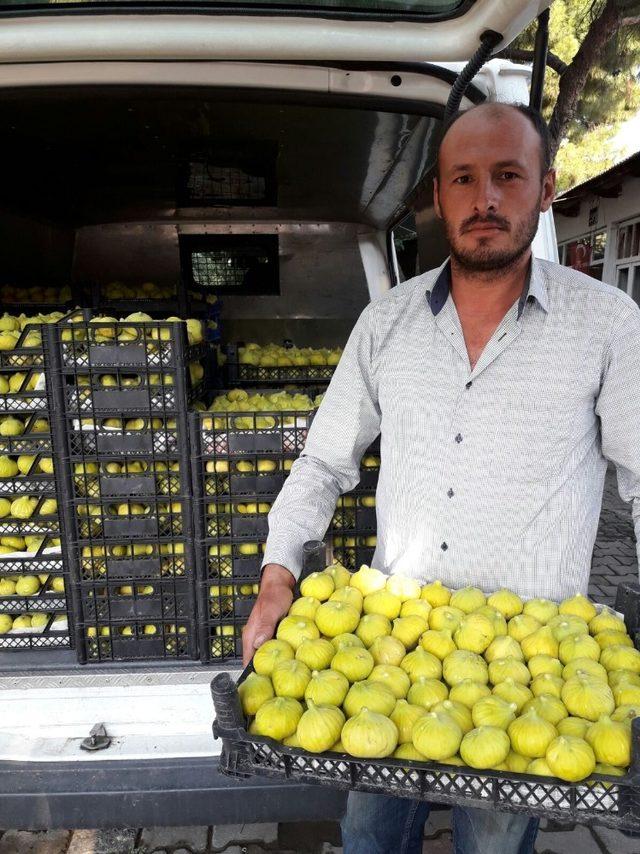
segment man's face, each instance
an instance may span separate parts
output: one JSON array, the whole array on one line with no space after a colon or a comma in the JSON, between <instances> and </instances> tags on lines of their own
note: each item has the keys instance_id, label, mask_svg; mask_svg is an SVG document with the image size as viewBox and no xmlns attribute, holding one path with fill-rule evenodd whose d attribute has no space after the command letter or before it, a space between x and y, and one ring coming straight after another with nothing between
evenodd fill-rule
<instances>
[{"instance_id":1,"label":"man's face","mask_svg":"<svg viewBox=\"0 0 640 854\"><path fill-rule=\"evenodd\" d=\"M540 139L530 121L513 108L493 106L472 111L459 119L448 131L440 149L438 178L434 180L434 203L437 216L443 221L452 256L461 267L471 272L499 271L509 267L525 254L535 235L540 212L548 209L555 194L555 176L552 170L542 178Z\"/></svg>"}]
</instances>

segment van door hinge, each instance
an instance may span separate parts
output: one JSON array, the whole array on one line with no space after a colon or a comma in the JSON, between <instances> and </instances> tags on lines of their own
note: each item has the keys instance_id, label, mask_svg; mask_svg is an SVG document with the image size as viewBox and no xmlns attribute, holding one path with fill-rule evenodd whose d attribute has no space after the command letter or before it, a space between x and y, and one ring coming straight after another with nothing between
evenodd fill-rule
<instances>
[{"instance_id":1,"label":"van door hinge","mask_svg":"<svg viewBox=\"0 0 640 854\"><path fill-rule=\"evenodd\" d=\"M96 723L90 731L89 736L82 741L80 747L85 750L91 751L95 751L107 748L111 745L111 738L107 735L105 727L103 723Z\"/></svg>"}]
</instances>

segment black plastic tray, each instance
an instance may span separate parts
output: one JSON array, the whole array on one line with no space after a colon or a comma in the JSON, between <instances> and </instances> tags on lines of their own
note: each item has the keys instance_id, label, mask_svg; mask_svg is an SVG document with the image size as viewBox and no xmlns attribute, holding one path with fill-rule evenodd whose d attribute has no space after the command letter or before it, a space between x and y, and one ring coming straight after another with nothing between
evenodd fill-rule
<instances>
[{"instance_id":1,"label":"black plastic tray","mask_svg":"<svg viewBox=\"0 0 640 854\"><path fill-rule=\"evenodd\" d=\"M164 460L168 457L175 457L180 448L179 433L178 429L164 427L145 430L133 430L99 427L81 429L79 425L68 430L70 456L73 462L80 462L89 457L98 461L114 459L114 457L133 456L145 459L159 459Z\"/></svg>"},{"instance_id":2,"label":"black plastic tray","mask_svg":"<svg viewBox=\"0 0 640 854\"><path fill-rule=\"evenodd\" d=\"M18 436L0 436L0 455L17 456L22 454L52 456L52 442L50 428L50 412L48 408L40 408L31 412L18 415L14 413L23 423L25 428L22 434ZM37 421L49 421L49 429L45 432L34 431ZM0 413L1 416L9 413Z\"/></svg>"},{"instance_id":3,"label":"black plastic tray","mask_svg":"<svg viewBox=\"0 0 640 854\"><path fill-rule=\"evenodd\" d=\"M118 372L133 373L165 372L174 369L182 369L190 362L205 358L207 351L207 344L188 345L187 340L186 325L182 322L160 321L156 322L100 321L75 322L65 327L57 327L60 331L58 337L63 373L73 375L88 371L96 370L106 373Z\"/></svg>"},{"instance_id":4,"label":"black plastic tray","mask_svg":"<svg viewBox=\"0 0 640 854\"><path fill-rule=\"evenodd\" d=\"M142 501L156 501L166 503L168 499L178 500L183 480L179 471L158 471L148 470L140 473L130 472L111 474L103 472L95 473L74 472L73 477L74 493L90 500L99 499L125 500L138 498Z\"/></svg>"},{"instance_id":5,"label":"black plastic tray","mask_svg":"<svg viewBox=\"0 0 640 854\"><path fill-rule=\"evenodd\" d=\"M359 543L359 541L365 538L350 533L334 532L334 544L332 550L333 559L341 564L350 570L358 570L363 564L370 565L372 561L375 550L375 546L367 546ZM356 539L356 545L336 545L336 539L349 542Z\"/></svg>"},{"instance_id":6,"label":"black plastic tray","mask_svg":"<svg viewBox=\"0 0 640 854\"><path fill-rule=\"evenodd\" d=\"M53 621L58 614L52 613L48 622L42 631L11 632L4 634L0 634L0 652L5 652L33 650L69 649L72 645L72 638L69 628L61 629L54 628Z\"/></svg>"},{"instance_id":7,"label":"black plastic tray","mask_svg":"<svg viewBox=\"0 0 640 854\"><path fill-rule=\"evenodd\" d=\"M374 534L377 528L376 507L365 507L361 505L360 499L366 496L350 493L340 498L337 507L331 522L331 528L338 536L350 533L361 534ZM344 498L352 498L355 506L345 506Z\"/></svg>"},{"instance_id":8,"label":"black plastic tray","mask_svg":"<svg viewBox=\"0 0 640 854\"><path fill-rule=\"evenodd\" d=\"M120 584L133 583L154 583L160 579L180 579L190 576L191 571L187 565L186 554L163 554L156 551L150 555L131 557L119 557L84 554L82 549L97 545L88 539L73 545L71 549L77 560L79 577L82 582L87 581L103 582L116 581ZM179 545L172 539L171 544ZM155 545L163 546L163 542Z\"/></svg>"},{"instance_id":9,"label":"black plastic tray","mask_svg":"<svg viewBox=\"0 0 640 854\"><path fill-rule=\"evenodd\" d=\"M215 512L210 508L218 502L212 501L202 502L198 500L195 504L195 512L204 516L205 531L203 535L207 538L217 538L223 541L264 541L268 533L268 513L261 513ZM272 504L276 496L269 496L270 500L262 499L261 503ZM258 503L251 500L252 504Z\"/></svg>"},{"instance_id":10,"label":"black plastic tray","mask_svg":"<svg viewBox=\"0 0 640 854\"><path fill-rule=\"evenodd\" d=\"M120 621L137 620L172 622L179 620L191 619L187 579L183 578L179 580L167 579L152 582L144 581L129 585L119 581L84 583L80 584L84 621L105 623L112 626ZM153 587L154 593L142 593L137 589L148 585ZM124 594L120 592L123 586L131 587L133 592Z\"/></svg>"},{"instance_id":11,"label":"black plastic tray","mask_svg":"<svg viewBox=\"0 0 640 854\"><path fill-rule=\"evenodd\" d=\"M137 619L123 620L117 623L98 620L94 622L87 621L78 625L78 630L87 660L91 662L166 659L197 659L197 649L195 624L193 620L175 620ZM156 634L144 634L144 627L153 624L157 630ZM102 629L107 629L110 633L107 637L101 634ZM125 628L131 630L131 635L121 634ZM89 636L90 631L97 632L96 636ZM183 634L180 629L186 629Z\"/></svg>"},{"instance_id":12,"label":"black plastic tray","mask_svg":"<svg viewBox=\"0 0 640 854\"><path fill-rule=\"evenodd\" d=\"M299 366L265 367L239 363L239 345L229 344L226 348L227 359L225 366L227 382L230 386L261 385L269 386L296 383L308 384L313 383L329 383L335 370L335 366L322 365L318 366Z\"/></svg>"},{"instance_id":13,"label":"black plastic tray","mask_svg":"<svg viewBox=\"0 0 640 854\"><path fill-rule=\"evenodd\" d=\"M312 412L308 411L212 412L195 412L200 424L199 428L201 455L205 457L228 458L255 455L267 457L284 455L297 456L303 450L312 418ZM269 426L260 426L266 423L263 419L268 420Z\"/></svg>"},{"instance_id":14,"label":"black plastic tray","mask_svg":"<svg viewBox=\"0 0 640 854\"><path fill-rule=\"evenodd\" d=\"M65 567L61 549L56 552L45 553L44 543L36 553L24 553L24 557L6 557L6 555L0 555L0 576L15 574L16 575L37 575L47 573L60 576L64 574Z\"/></svg>"},{"instance_id":15,"label":"black plastic tray","mask_svg":"<svg viewBox=\"0 0 640 854\"><path fill-rule=\"evenodd\" d=\"M96 540L115 541L125 543L163 540L169 538L180 538L185 534L184 515L191 512L190 496L174 496L170 503L164 498L142 496L131 500L114 497L105 497L101 499L72 499L71 511L75 516L75 530L79 540ZM139 503L149 511L145 514L130 514L118 515L117 508L123 501L131 506ZM77 512L89 508L98 511L89 515L81 515ZM172 505L180 504L180 508L171 509Z\"/></svg>"},{"instance_id":16,"label":"black plastic tray","mask_svg":"<svg viewBox=\"0 0 640 854\"><path fill-rule=\"evenodd\" d=\"M236 686L227 672L213 678L211 689L215 709L214 736L223 740L220 767L224 774L239 777L261 776L290 780L302 784L328 785L338 789L363 791L446 804L514 812L563 822L596 823L635 833L640 832L640 717L632 721L632 764L625 777L595 775L587 781L572 784L558 779L525 774L484 771L430 762L409 763L399 759L357 760L345 754L311 754L300 749L288 748L268 738L251 735L247 732ZM615 608L622 612L630 635L636 637L639 625L640 585L620 584ZM253 669L250 665L240 677L239 685Z\"/></svg>"},{"instance_id":17,"label":"black plastic tray","mask_svg":"<svg viewBox=\"0 0 640 854\"><path fill-rule=\"evenodd\" d=\"M0 497L11 496L38 496L55 497L56 493L56 487L55 476L44 473L37 473L37 466L34 466L31 473L24 475L19 474L13 477L0 479Z\"/></svg>"}]
</instances>

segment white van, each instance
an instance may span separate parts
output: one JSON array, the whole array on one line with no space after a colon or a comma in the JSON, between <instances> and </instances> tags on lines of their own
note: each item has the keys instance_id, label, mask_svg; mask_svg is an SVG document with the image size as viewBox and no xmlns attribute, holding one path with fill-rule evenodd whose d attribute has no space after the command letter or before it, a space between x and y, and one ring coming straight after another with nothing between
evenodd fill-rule
<instances>
[{"instance_id":1,"label":"white van","mask_svg":"<svg viewBox=\"0 0 640 854\"><path fill-rule=\"evenodd\" d=\"M220 237L276 245L278 275L264 285L223 294L221 324L227 341L292 339L312 345L342 345L364 305L403 279L440 264L447 250L432 213L430 174L450 87L490 30L495 52L508 43L550 4L545 0L422 0L405 4L392 0L290 0L282 5L263 2L23 2L0 2L0 118L3 142L0 220L3 274L22 281L99 284L129 277L164 284L184 279L192 253ZM154 662L79 664L73 650L0 651L0 823L5 827L153 826L300 820L339 815L342 793L224 777L217 770L209 683L222 666L239 673L240 663ZM487 99L528 103L530 69L497 58L482 66L462 95L463 108ZM533 249L540 258L558 258L551 213L543 216ZM94 735L95 752L81 746L100 723L107 738Z\"/></svg>"}]
</instances>

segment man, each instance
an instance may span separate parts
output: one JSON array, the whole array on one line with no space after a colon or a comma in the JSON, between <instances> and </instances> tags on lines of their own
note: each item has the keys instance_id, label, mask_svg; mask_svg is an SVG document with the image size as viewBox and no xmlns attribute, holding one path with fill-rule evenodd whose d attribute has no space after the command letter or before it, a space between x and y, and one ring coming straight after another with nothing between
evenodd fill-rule
<instances>
[{"instance_id":1,"label":"man","mask_svg":"<svg viewBox=\"0 0 640 854\"><path fill-rule=\"evenodd\" d=\"M616 464L621 497L630 502L640 534L640 308L623 292L567 268L532 258L531 247L541 211L549 210L555 191L555 172L550 168L548 133L538 114L525 107L485 104L463 113L450 124L442 138L434 190L435 211L444 225L452 256L444 266L403 283L367 307L356 324L309 435L305 448L271 511L261 592L244 634L245 656L272 635L276 622L289 609L305 540L323 538L339 495L358 484L361 454L380 432L382 462L377 493L378 543L372 564L389 573L412 575L424 582L439 578L454 588L473 583L488 592L505 585L527 598L541 596L558 600L587 590L592 550L599 519L607 458ZM429 804L351 792L343 824L344 854L418 854ZM528 854L533 851L538 822L521 815L457 807L452 816L456 854Z\"/></svg>"}]
</instances>

